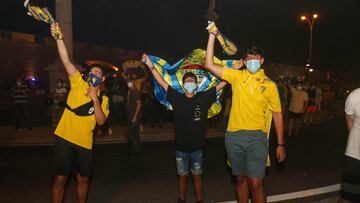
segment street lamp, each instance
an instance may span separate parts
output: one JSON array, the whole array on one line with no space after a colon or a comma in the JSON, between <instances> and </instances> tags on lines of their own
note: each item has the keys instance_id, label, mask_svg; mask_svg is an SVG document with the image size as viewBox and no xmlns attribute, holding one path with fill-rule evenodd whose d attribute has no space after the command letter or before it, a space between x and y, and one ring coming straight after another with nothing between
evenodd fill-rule
<instances>
[{"instance_id":1,"label":"street lamp","mask_svg":"<svg viewBox=\"0 0 360 203\"><path fill-rule=\"evenodd\" d=\"M312 34L314 22L317 17L318 19L318 14L313 14L311 21L307 16L301 16L300 20L305 21L308 23L310 31L309 46L309 53L307 65L308 63L309 67L311 63L312 51Z\"/></svg>"}]
</instances>

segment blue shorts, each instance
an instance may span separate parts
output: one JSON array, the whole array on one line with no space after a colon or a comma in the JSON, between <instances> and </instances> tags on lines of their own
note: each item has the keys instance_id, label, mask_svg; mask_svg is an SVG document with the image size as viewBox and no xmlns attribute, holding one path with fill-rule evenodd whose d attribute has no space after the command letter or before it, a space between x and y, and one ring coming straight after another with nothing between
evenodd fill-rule
<instances>
[{"instance_id":1,"label":"blue shorts","mask_svg":"<svg viewBox=\"0 0 360 203\"><path fill-rule=\"evenodd\" d=\"M177 172L178 175L187 175L189 171L189 168L194 175L201 175L203 172L203 150L200 150L192 152L187 152L175 151L176 160Z\"/></svg>"}]
</instances>

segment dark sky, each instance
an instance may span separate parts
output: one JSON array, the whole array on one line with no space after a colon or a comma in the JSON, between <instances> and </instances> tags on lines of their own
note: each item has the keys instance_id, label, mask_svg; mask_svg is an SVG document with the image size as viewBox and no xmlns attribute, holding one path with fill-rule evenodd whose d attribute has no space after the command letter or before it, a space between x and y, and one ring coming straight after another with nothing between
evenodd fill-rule
<instances>
[{"instance_id":1,"label":"dark sky","mask_svg":"<svg viewBox=\"0 0 360 203\"><path fill-rule=\"evenodd\" d=\"M322 70L360 70L360 63L358 59L360 55L360 0L221 0L217 0L216 10L220 17L217 22L218 26L226 36L236 43L241 52L245 48L253 44L260 46L265 50L265 60L273 62L300 65L304 65L307 60L309 32L308 25L300 21L299 17L303 14L311 15L315 12L319 14L319 19L315 22L313 36L313 64ZM74 37L76 41L87 42L143 51L160 56L172 62L180 58L195 48L206 48L207 34L205 30L207 22L204 17L208 4L208 0L73 0L73 23ZM5 29L41 35L48 35L48 26L27 16L20 0L1 0L0 15L0 29ZM54 12L54 0L37 0ZM223 58L229 58L219 52L218 57Z\"/></svg>"}]
</instances>

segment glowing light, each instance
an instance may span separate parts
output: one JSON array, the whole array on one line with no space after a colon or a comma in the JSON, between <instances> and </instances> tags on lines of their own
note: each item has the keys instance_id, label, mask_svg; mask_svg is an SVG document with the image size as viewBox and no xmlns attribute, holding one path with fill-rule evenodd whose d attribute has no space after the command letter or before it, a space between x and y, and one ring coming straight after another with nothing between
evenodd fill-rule
<instances>
[{"instance_id":1,"label":"glowing light","mask_svg":"<svg viewBox=\"0 0 360 203\"><path fill-rule=\"evenodd\" d=\"M310 67L309 72L313 72L314 70L315 69L311 68Z\"/></svg>"},{"instance_id":2,"label":"glowing light","mask_svg":"<svg viewBox=\"0 0 360 203\"><path fill-rule=\"evenodd\" d=\"M313 18L317 18L318 16L319 15L315 14L314 13Z\"/></svg>"},{"instance_id":3,"label":"glowing light","mask_svg":"<svg viewBox=\"0 0 360 203\"><path fill-rule=\"evenodd\" d=\"M305 20L306 18L306 16L301 16L301 20Z\"/></svg>"}]
</instances>

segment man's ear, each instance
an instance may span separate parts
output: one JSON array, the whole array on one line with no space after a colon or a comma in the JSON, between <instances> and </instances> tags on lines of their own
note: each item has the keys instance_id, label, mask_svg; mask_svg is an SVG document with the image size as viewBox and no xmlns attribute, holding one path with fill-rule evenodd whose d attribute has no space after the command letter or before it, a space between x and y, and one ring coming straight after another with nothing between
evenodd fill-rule
<instances>
[{"instance_id":1,"label":"man's ear","mask_svg":"<svg viewBox=\"0 0 360 203\"><path fill-rule=\"evenodd\" d=\"M104 82L106 78L106 77L103 76L102 78L102 82Z\"/></svg>"},{"instance_id":2,"label":"man's ear","mask_svg":"<svg viewBox=\"0 0 360 203\"><path fill-rule=\"evenodd\" d=\"M261 58L260 63L261 61L261 66L264 62L264 58Z\"/></svg>"}]
</instances>

